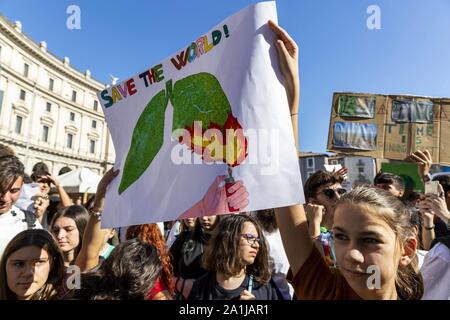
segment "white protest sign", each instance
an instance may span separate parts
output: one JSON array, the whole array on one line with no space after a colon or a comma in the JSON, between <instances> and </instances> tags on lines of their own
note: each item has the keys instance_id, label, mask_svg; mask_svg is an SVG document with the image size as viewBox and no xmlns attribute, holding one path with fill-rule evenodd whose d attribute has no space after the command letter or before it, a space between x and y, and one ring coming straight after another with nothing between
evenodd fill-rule
<instances>
[{"instance_id":1,"label":"white protest sign","mask_svg":"<svg viewBox=\"0 0 450 320\"><path fill-rule=\"evenodd\" d=\"M292 205L304 202L299 167L290 118L287 97L280 73L276 48L274 44L275 34L267 25L269 19L277 21L275 2L262 2L249 7L228 18L169 58L130 78L99 93L99 97L110 129L116 153L115 168L121 170L107 190L105 208L102 221L104 227L123 226L165 221L192 216L223 214L229 212L248 211Z\"/></svg>"}]
</instances>

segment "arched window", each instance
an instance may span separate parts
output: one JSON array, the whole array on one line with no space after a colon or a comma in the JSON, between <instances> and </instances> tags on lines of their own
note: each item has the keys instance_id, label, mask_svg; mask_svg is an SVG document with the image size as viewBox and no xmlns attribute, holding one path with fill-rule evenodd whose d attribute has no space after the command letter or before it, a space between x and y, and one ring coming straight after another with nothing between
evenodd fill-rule
<instances>
[{"instance_id":1,"label":"arched window","mask_svg":"<svg viewBox=\"0 0 450 320\"><path fill-rule=\"evenodd\" d=\"M58 175L58 176L66 173L71 171L73 170L68 167L68 166L64 166L66 167L63 167L59 170Z\"/></svg>"}]
</instances>

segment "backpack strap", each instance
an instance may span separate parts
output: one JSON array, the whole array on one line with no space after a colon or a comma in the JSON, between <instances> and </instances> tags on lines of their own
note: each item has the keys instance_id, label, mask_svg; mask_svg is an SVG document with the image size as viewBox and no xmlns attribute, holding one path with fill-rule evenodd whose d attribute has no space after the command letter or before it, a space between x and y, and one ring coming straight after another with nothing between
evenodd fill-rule
<instances>
[{"instance_id":1,"label":"backpack strap","mask_svg":"<svg viewBox=\"0 0 450 320\"><path fill-rule=\"evenodd\" d=\"M25 216L25 219L21 221L28 223L27 224L27 229L34 229L36 226L36 221L37 219L34 213L29 211L23 211Z\"/></svg>"}]
</instances>

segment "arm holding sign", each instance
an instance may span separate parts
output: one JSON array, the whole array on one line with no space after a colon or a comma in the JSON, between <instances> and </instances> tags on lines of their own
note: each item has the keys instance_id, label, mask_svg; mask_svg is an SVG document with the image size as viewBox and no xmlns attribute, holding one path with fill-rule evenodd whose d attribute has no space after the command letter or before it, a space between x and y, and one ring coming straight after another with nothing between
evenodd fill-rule
<instances>
[{"instance_id":1,"label":"arm holding sign","mask_svg":"<svg viewBox=\"0 0 450 320\"><path fill-rule=\"evenodd\" d=\"M291 118L296 146L296 150L298 150L298 107L300 95L300 91L299 86L300 84L298 68L298 46L285 30L280 27L271 20L269 20L269 25L279 38L276 41L276 45L279 58L280 68L285 81L285 86L290 110Z\"/></svg>"},{"instance_id":2,"label":"arm holding sign","mask_svg":"<svg viewBox=\"0 0 450 320\"><path fill-rule=\"evenodd\" d=\"M307 222L303 205L294 205L275 209L277 223L279 227L285 250L294 276L299 271L311 252L313 247L313 243L308 230ZM278 26L273 21L269 21L269 25L278 37L276 44L280 62L281 71L285 81L286 91L287 91L292 123L296 145L298 151L298 123L296 115L298 115L299 90L298 63L298 48L296 44L286 31Z\"/></svg>"},{"instance_id":3,"label":"arm holding sign","mask_svg":"<svg viewBox=\"0 0 450 320\"><path fill-rule=\"evenodd\" d=\"M82 247L76 259L76 265L79 266L82 272L88 271L98 265L99 261L99 254L104 244L104 238L109 229L101 229L100 224L100 215L103 210L106 191L107 187L110 183L118 174L120 170L114 171L110 168L105 174L99 183L97 188L97 192L95 196L93 208L91 212L91 216L86 227L83 237Z\"/></svg>"},{"instance_id":4,"label":"arm holding sign","mask_svg":"<svg viewBox=\"0 0 450 320\"><path fill-rule=\"evenodd\" d=\"M423 151L417 150L406 158L406 160L415 163L417 163L418 167L418 172L423 181L426 182L430 180L429 174L432 163L433 164L432 160L432 156L428 150Z\"/></svg>"}]
</instances>

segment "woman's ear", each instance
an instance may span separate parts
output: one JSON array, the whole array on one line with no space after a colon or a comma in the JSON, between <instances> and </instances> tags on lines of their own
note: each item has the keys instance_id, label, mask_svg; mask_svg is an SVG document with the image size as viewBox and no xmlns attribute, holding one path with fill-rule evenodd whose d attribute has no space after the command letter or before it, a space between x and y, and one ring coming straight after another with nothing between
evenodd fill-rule
<instances>
[{"instance_id":1,"label":"woman's ear","mask_svg":"<svg viewBox=\"0 0 450 320\"><path fill-rule=\"evenodd\" d=\"M400 262L399 263L401 267L405 267L410 264L414 257L415 257L417 249L417 239L413 237L409 237L403 242L401 250L402 254L400 258Z\"/></svg>"}]
</instances>

